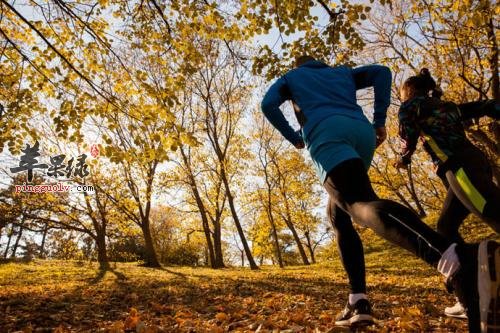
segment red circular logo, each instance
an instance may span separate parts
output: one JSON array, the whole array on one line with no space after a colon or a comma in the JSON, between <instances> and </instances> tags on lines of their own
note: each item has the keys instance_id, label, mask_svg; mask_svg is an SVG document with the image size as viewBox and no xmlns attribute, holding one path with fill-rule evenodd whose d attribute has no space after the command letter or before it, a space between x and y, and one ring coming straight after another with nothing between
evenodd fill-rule
<instances>
[{"instance_id":1,"label":"red circular logo","mask_svg":"<svg viewBox=\"0 0 500 333\"><path fill-rule=\"evenodd\" d=\"M95 144L94 143L91 147L90 152L92 157L97 158L95 157L99 156L99 149L97 145Z\"/></svg>"}]
</instances>

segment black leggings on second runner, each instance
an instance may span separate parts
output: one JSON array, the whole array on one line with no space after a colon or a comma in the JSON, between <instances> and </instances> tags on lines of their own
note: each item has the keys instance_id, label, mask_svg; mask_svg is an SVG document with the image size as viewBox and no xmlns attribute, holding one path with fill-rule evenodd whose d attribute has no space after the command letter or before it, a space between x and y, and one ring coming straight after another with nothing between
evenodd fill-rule
<instances>
[{"instance_id":1,"label":"black leggings on second runner","mask_svg":"<svg viewBox=\"0 0 500 333\"><path fill-rule=\"evenodd\" d=\"M483 153L476 148L472 148L462 152L461 156L454 156L458 161L458 165L451 170L447 170L442 180L448 188L448 192L437 225L438 232L454 242L464 242L459 232L459 227L467 216L472 213L484 221L494 230L500 234L500 188L493 183L491 166Z\"/></svg>"},{"instance_id":2,"label":"black leggings on second runner","mask_svg":"<svg viewBox=\"0 0 500 333\"><path fill-rule=\"evenodd\" d=\"M433 230L418 218L410 209L394 201L379 199L373 190L366 170L361 159L351 159L341 163L329 172L324 185L330 197L329 216L334 225L342 262L348 275L353 293L360 292L365 292L364 261L362 244L349 216L358 224L370 228L381 237L413 253L431 265L435 267L444 252L452 243L443 236ZM336 211L339 207L343 212Z\"/></svg>"}]
</instances>

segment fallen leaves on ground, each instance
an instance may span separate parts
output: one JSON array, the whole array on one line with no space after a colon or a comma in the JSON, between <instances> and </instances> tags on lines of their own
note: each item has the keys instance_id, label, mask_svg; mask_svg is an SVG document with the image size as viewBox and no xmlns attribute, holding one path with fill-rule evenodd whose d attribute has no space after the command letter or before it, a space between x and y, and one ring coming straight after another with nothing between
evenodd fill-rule
<instances>
[{"instance_id":1,"label":"fallen leaves on ground","mask_svg":"<svg viewBox=\"0 0 500 333\"><path fill-rule=\"evenodd\" d=\"M345 307L348 290L347 281L339 262L322 265L288 267L284 269L264 267L257 271L240 268L213 270L205 268L173 268L151 269L132 264L117 264L107 271L100 271L96 265L67 261L36 261L27 264L11 263L0 266L0 332L37 333L101 332L116 333L210 332L214 333L231 332L287 333L306 332L347 332L346 328L334 327L335 315ZM445 292L441 277L412 257L398 252L374 253L367 257L368 290L377 320L377 324L357 331L374 332L466 332L466 321L443 318L443 308L454 303L454 298Z\"/></svg>"}]
</instances>

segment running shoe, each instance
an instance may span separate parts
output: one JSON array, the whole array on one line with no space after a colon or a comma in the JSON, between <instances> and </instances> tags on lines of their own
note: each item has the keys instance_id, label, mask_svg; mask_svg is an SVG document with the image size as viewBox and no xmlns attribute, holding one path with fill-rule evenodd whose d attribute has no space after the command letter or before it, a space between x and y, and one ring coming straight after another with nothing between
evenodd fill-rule
<instances>
[{"instance_id":1,"label":"running shoe","mask_svg":"<svg viewBox=\"0 0 500 333\"><path fill-rule=\"evenodd\" d=\"M464 307L461 302L457 300L456 304L450 307L446 307L444 311L445 315L449 317L464 319L467 319L467 316L466 311Z\"/></svg>"},{"instance_id":2,"label":"running shoe","mask_svg":"<svg viewBox=\"0 0 500 333\"><path fill-rule=\"evenodd\" d=\"M335 324L338 326L351 326L366 325L370 325L374 323L373 315L369 301L365 299L360 299L353 305L347 304L343 310L336 318Z\"/></svg>"}]
</instances>

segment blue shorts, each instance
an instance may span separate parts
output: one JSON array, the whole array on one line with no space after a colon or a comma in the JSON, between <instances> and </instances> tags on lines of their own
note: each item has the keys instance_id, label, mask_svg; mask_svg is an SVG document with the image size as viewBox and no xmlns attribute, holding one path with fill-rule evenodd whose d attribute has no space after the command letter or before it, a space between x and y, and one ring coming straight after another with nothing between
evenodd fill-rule
<instances>
[{"instance_id":1,"label":"blue shorts","mask_svg":"<svg viewBox=\"0 0 500 333\"><path fill-rule=\"evenodd\" d=\"M317 174L323 184L326 179L328 172L343 161L354 158L361 158L367 170L370 166L375 151L376 137L374 129L371 123L367 120L362 120L341 115L332 115L322 121L311 130L307 137L303 138L315 166Z\"/></svg>"}]
</instances>

